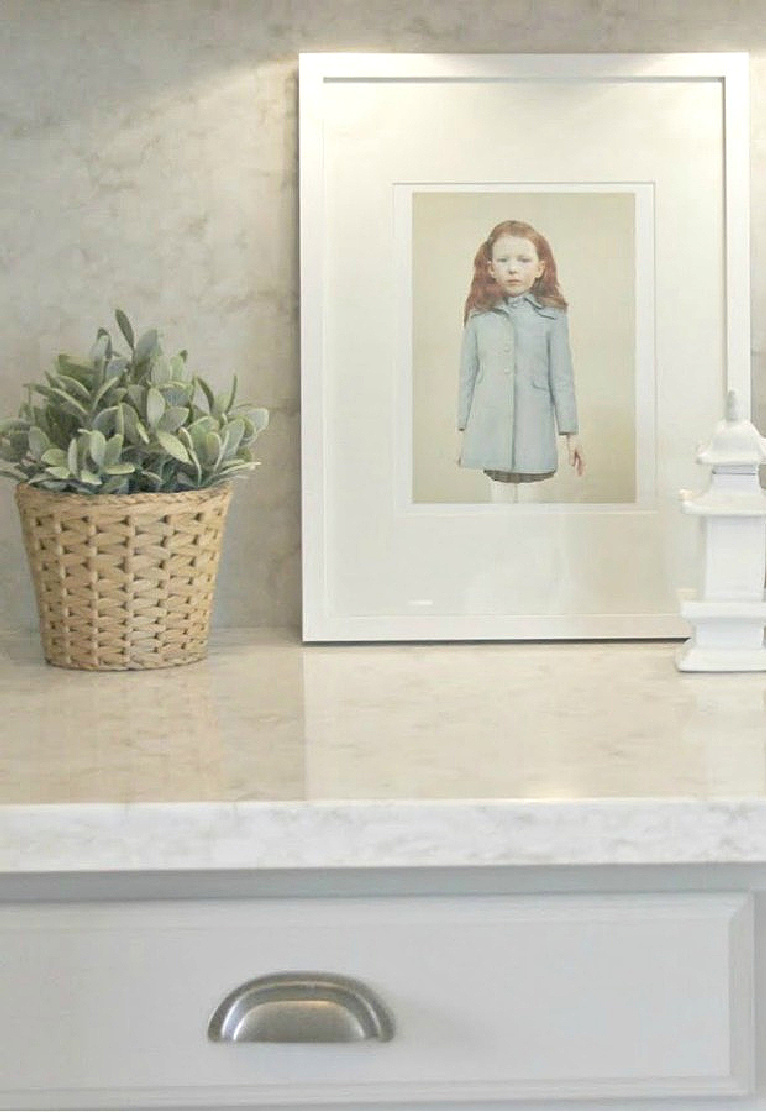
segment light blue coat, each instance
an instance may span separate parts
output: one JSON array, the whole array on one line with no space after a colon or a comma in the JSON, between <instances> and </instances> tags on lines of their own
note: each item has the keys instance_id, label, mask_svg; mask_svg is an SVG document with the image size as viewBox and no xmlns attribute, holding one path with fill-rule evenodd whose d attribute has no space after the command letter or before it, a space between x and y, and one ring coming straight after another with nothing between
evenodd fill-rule
<instances>
[{"instance_id":1,"label":"light blue coat","mask_svg":"<svg viewBox=\"0 0 767 1112\"><path fill-rule=\"evenodd\" d=\"M464 431L460 462L463 467L540 475L556 471L558 465L557 434L577 433L578 425L566 310L542 305L531 293L507 299L487 311L473 311L466 322L461 353L458 412L458 429Z\"/></svg>"}]
</instances>

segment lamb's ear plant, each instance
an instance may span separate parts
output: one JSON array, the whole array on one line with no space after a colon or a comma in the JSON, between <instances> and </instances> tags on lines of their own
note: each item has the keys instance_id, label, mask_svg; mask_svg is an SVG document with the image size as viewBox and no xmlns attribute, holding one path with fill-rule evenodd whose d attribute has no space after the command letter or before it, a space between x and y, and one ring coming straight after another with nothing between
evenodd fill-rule
<instances>
[{"instance_id":1,"label":"lamb's ear plant","mask_svg":"<svg viewBox=\"0 0 767 1112\"><path fill-rule=\"evenodd\" d=\"M101 328L87 360L75 360L62 353L44 383L26 383L27 396L17 417L0 422L0 459L10 466L0 474L51 491L98 494L126 494L140 492L178 492L218 485L258 465L251 446L268 424L268 410L236 403L237 377L227 392L215 394L206 381L188 370L185 350L167 358L153 329L136 338L129 320L120 309L114 315L128 352L119 354L108 331Z\"/></svg>"}]
</instances>

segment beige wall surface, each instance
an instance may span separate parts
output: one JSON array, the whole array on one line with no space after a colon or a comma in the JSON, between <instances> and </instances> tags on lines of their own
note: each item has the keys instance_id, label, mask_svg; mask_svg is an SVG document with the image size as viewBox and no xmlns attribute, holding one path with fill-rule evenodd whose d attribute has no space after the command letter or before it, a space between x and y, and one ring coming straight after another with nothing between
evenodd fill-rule
<instances>
[{"instance_id":1,"label":"beige wall surface","mask_svg":"<svg viewBox=\"0 0 767 1112\"><path fill-rule=\"evenodd\" d=\"M461 439L456 432L457 383L463 307L472 277L474 254L495 225L511 218L534 226L550 243L557 266L560 288L567 302L579 419L579 433L588 466L579 479L567 463L560 445L560 471L551 479L524 489L525 498L543 502L592 503L631 503L635 502L636 390L634 294L634 197L633 193L553 192L510 192L416 193L413 198L413 501L430 503L470 503L491 501L491 483L481 470L468 470L456 464ZM652 396L655 388L651 373L640 389Z\"/></svg>"},{"instance_id":2,"label":"beige wall surface","mask_svg":"<svg viewBox=\"0 0 767 1112\"><path fill-rule=\"evenodd\" d=\"M186 347L193 366L221 384L236 370L245 396L272 409L272 426L261 442L262 468L238 486L227 533L217 598L218 625L298 624L300 617L300 446L296 75L298 51L364 50L446 52L604 52L750 51L752 59L752 337L756 421L764 422L764 6L761 0L661 0L643 5L631 0L489 0L478 6L454 0L75 0L0 0L0 351L0 415L16 412L22 383L43 373L59 350L83 352L119 305L141 326L160 325L169 348ZM0 484L0 628L35 625L34 608L9 481Z\"/></svg>"}]
</instances>

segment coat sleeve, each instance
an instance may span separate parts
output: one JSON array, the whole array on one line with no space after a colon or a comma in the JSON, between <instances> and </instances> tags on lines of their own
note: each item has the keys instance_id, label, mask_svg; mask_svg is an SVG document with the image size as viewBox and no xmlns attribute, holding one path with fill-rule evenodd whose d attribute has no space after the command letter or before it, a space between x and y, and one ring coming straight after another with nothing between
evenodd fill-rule
<instances>
[{"instance_id":1,"label":"coat sleeve","mask_svg":"<svg viewBox=\"0 0 767 1112\"><path fill-rule=\"evenodd\" d=\"M567 314L563 310L552 322L552 326L548 336L549 354L550 380L558 430L562 434L578 432L578 424L573 371L570 347Z\"/></svg>"},{"instance_id":2,"label":"coat sleeve","mask_svg":"<svg viewBox=\"0 0 767 1112\"><path fill-rule=\"evenodd\" d=\"M477 342L476 325L474 320L471 316L467 321L464 330L461 349L458 399L457 427L459 431L464 431L468 422L479 365Z\"/></svg>"}]
</instances>

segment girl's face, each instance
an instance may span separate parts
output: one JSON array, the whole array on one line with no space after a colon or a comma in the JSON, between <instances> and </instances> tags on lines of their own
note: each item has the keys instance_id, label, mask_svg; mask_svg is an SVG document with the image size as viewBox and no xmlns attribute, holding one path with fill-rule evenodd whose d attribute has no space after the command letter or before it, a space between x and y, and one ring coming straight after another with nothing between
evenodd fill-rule
<instances>
[{"instance_id":1,"label":"girl's face","mask_svg":"<svg viewBox=\"0 0 767 1112\"><path fill-rule=\"evenodd\" d=\"M543 272L545 266L540 260L533 242L528 239L506 234L499 237L493 244L489 272L495 281L508 296L519 296L529 291Z\"/></svg>"}]
</instances>

